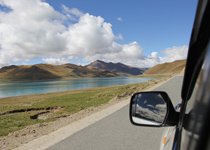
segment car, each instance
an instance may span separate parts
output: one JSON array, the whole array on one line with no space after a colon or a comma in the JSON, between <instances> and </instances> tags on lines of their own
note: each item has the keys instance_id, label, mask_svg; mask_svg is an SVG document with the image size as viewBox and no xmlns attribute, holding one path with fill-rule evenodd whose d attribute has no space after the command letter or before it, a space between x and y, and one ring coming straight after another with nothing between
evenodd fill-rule
<instances>
[{"instance_id":1,"label":"car","mask_svg":"<svg viewBox=\"0 0 210 150\"><path fill-rule=\"evenodd\" d=\"M180 94L182 100L180 104L177 104L175 109L167 93L163 91L159 91L141 92L133 94L131 98L130 105L130 120L132 124L140 126L159 127L164 127L166 128L163 133L161 141L160 149L187 150L205 150L210 149L210 20L210 0L200 0L197 5L197 9L193 27L190 41L183 82L182 86L182 90Z\"/></svg>"}]
</instances>

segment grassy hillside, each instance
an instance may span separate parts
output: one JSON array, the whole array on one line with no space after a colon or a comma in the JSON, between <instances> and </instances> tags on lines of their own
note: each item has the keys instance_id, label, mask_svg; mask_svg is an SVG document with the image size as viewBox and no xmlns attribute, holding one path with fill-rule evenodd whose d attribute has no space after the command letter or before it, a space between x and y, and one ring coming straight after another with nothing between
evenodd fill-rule
<instances>
[{"instance_id":1,"label":"grassy hillside","mask_svg":"<svg viewBox=\"0 0 210 150\"><path fill-rule=\"evenodd\" d=\"M118 74L110 72L111 71L101 71L94 69L87 68L82 66L78 66L73 64L57 65L43 64L38 64L36 65L32 65L14 66L16 65L8 66L4 67L0 69L0 81L13 81L32 80L38 80L57 79L77 78L99 77L110 77L119 76Z\"/></svg>"},{"instance_id":2,"label":"grassy hillside","mask_svg":"<svg viewBox=\"0 0 210 150\"><path fill-rule=\"evenodd\" d=\"M186 60L179 60L169 63L160 64L155 66L144 72L144 75L159 74L168 74L179 73L183 72L183 70L186 64Z\"/></svg>"}]
</instances>

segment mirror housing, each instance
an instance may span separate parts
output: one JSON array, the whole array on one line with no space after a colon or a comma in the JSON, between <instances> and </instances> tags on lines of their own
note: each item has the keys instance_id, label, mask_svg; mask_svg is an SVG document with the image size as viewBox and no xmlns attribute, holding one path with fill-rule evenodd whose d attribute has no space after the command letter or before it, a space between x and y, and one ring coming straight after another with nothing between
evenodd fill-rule
<instances>
[{"instance_id":1,"label":"mirror housing","mask_svg":"<svg viewBox=\"0 0 210 150\"><path fill-rule=\"evenodd\" d=\"M175 111L170 99L167 93L166 92L158 91L153 91L149 92L142 92L136 93L131 97L130 106L130 120L132 124L140 126L151 126L156 127L177 125L178 121L179 113Z\"/></svg>"}]
</instances>

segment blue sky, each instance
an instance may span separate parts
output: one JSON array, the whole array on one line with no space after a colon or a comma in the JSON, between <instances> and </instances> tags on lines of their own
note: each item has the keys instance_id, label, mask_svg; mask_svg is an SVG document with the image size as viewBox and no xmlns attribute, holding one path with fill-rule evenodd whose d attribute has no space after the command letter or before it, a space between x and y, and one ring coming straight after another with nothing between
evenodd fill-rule
<instances>
[{"instance_id":1,"label":"blue sky","mask_svg":"<svg viewBox=\"0 0 210 150\"><path fill-rule=\"evenodd\" d=\"M0 0L1 7L0 18L0 42L1 46L0 53L0 66L15 64L26 64L47 63L54 64L73 63L83 65L94 61L98 59L108 62L118 62L137 67L151 67L159 63L170 62L179 59L185 59L187 55L187 51L196 10L197 5L197 1L193 0L161 1L152 0L148 1L136 0L125 1L113 0L100 1L96 0L47 0L43 1L39 0Z\"/></svg>"},{"instance_id":2,"label":"blue sky","mask_svg":"<svg viewBox=\"0 0 210 150\"><path fill-rule=\"evenodd\" d=\"M153 51L159 51L173 46L177 46L188 45L190 37L195 14L197 4L197 0L184 0L170 1L166 0L162 1L151 0L153 1L132 0L128 1L110 0L103 1L93 0L61 0L57 1L47 0L56 10L61 11L61 3L71 8L77 8L85 13L89 13L95 16L100 16L104 18L106 22L110 22L113 26L112 27L113 31L116 35L121 33L124 39L124 40L117 42L124 44L136 41L145 49L145 54L148 55ZM122 22L117 20L118 17L122 18Z\"/></svg>"}]
</instances>

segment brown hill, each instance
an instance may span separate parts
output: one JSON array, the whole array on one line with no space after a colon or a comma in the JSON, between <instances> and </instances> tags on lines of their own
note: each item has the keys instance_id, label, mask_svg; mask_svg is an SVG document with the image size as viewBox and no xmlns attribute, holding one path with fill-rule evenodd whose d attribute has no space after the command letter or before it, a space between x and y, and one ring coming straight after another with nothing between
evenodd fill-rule
<instances>
[{"instance_id":1,"label":"brown hill","mask_svg":"<svg viewBox=\"0 0 210 150\"><path fill-rule=\"evenodd\" d=\"M0 81L13 81L32 80L41 80L54 79L77 78L96 77L110 77L119 76L118 74L110 72L111 71L102 71L94 69L87 68L82 66L78 66L73 64L57 65L43 64L36 64L38 65L34 65L14 66L16 65L8 66L4 67L0 69Z\"/></svg>"},{"instance_id":2,"label":"brown hill","mask_svg":"<svg viewBox=\"0 0 210 150\"><path fill-rule=\"evenodd\" d=\"M145 70L146 69L142 69L129 66L126 65L121 63L111 63L113 62L108 63L98 60L86 66L88 68L102 70L112 71L110 72L126 75L137 75L142 74Z\"/></svg>"},{"instance_id":3,"label":"brown hill","mask_svg":"<svg viewBox=\"0 0 210 150\"><path fill-rule=\"evenodd\" d=\"M177 73L181 73L181 72L185 67L186 63L186 59L184 60L179 60L169 63L159 64L155 66L144 72L145 75L152 74L166 74Z\"/></svg>"}]
</instances>

